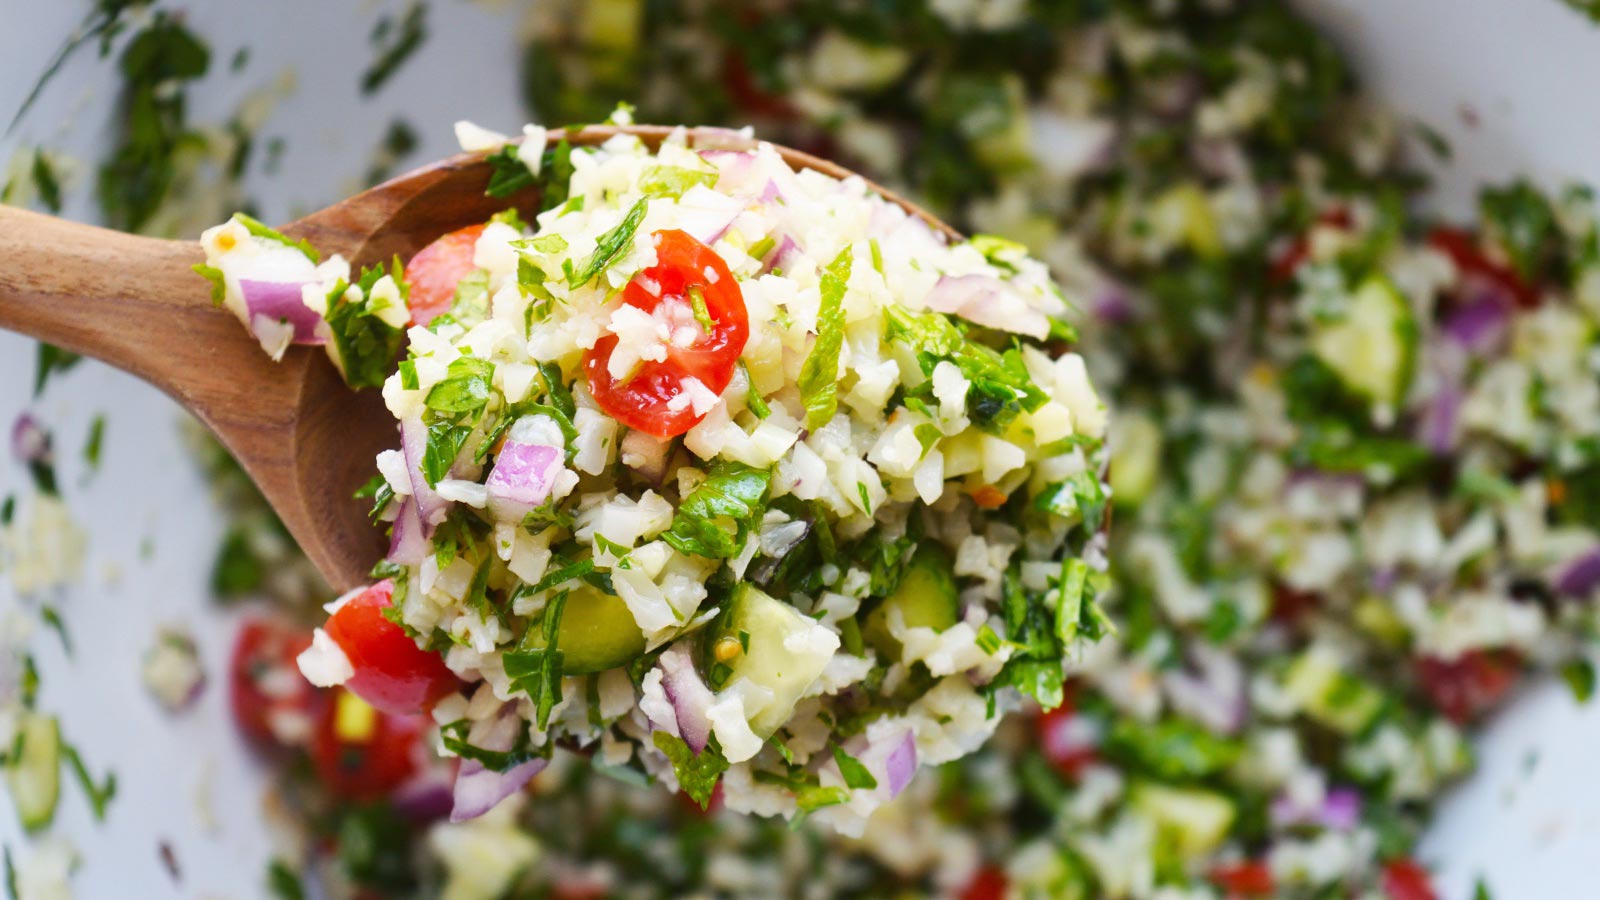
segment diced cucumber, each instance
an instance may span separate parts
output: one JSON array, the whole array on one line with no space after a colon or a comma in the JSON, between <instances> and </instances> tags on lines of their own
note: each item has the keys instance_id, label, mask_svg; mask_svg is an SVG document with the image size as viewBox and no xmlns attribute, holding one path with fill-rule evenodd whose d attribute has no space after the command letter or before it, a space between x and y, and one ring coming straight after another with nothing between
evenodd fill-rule
<instances>
[{"instance_id":1,"label":"diced cucumber","mask_svg":"<svg viewBox=\"0 0 1600 900\"><path fill-rule=\"evenodd\" d=\"M1385 700L1381 691L1366 681L1341 669L1336 658L1313 647L1303 653L1292 662L1285 676L1284 689L1293 697L1308 716L1327 727L1346 735L1355 735L1365 731L1381 713Z\"/></svg>"},{"instance_id":2,"label":"diced cucumber","mask_svg":"<svg viewBox=\"0 0 1600 900\"><path fill-rule=\"evenodd\" d=\"M1409 628L1387 601L1377 596L1369 594L1363 596L1355 606L1353 620L1366 631L1391 647L1401 647L1409 636Z\"/></svg>"},{"instance_id":3,"label":"diced cucumber","mask_svg":"<svg viewBox=\"0 0 1600 900\"><path fill-rule=\"evenodd\" d=\"M1140 412L1128 412L1119 417L1114 424L1114 450L1109 473L1113 502L1117 507L1126 508L1136 506L1146 498L1155 483L1159 468L1163 442L1162 430L1153 418Z\"/></svg>"},{"instance_id":4,"label":"diced cucumber","mask_svg":"<svg viewBox=\"0 0 1600 900\"><path fill-rule=\"evenodd\" d=\"M23 714L18 724L18 741L12 746L18 755L9 761L6 771L7 784L22 824L30 832L47 827L52 821L59 797L60 778L61 744L58 722L54 717L32 712Z\"/></svg>"},{"instance_id":5,"label":"diced cucumber","mask_svg":"<svg viewBox=\"0 0 1600 900\"><path fill-rule=\"evenodd\" d=\"M1221 256L1225 251L1222 235L1205 190L1196 182L1183 182L1168 189L1152 201L1149 215L1156 232L1176 242L1180 241L1199 257L1212 258Z\"/></svg>"},{"instance_id":6,"label":"diced cucumber","mask_svg":"<svg viewBox=\"0 0 1600 900\"><path fill-rule=\"evenodd\" d=\"M1391 411L1398 408L1412 380L1418 339L1417 328L1410 304L1386 278L1375 276L1367 280L1356 290L1343 317L1315 325L1309 342L1314 355L1336 373L1350 390Z\"/></svg>"},{"instance_id":7,"label":"diced cucumber","mask_svg":"<svg viewBox=\"0 0 1600 900\"><path fill-rule=\"evenodd\" d=\"M577 675L595 673L627 664L644 653L646 646L645 639L626 603L619 597L585 586L570 593L566 599L557 633L556 645L563 655L563 675ZM535 626L522 642L526 649L537 649L546 646L542 630Z\"/></svg>"},{"instance_id":8,"label":"diced cucumber","mask_svg":"<svg viewBox=\"0 0 1600 900\"><path fill-rule=\"evenodd\" d=\"M746 714L753 732L763 738L769 737L789 719L797 702L825 668L839 646L838 638L828 628L746 582L735 588L728 606L706 634L707 667L713 688L719 690L745 680L771 694L770 699L753 708L747 695Z\"/></svg>"},{"instance_id":9,"label":"diced cucumber","mask_svg":"<svg viewBox=\"0 0 1600 900\"><path fill-rule=\"evenodd\" d=\"M907 627L928 627L939 633L955 624L959 617L959 598L950 557L941 545L929 542L919 546L894 592L866 616L862 629L862 635L870 645L886 658L893 661L901 659L902 645L889 631L889 610L898 609Z\"/></svg>"},{"instance_id":10,"label":"diced cucumber","mask_svg":"<svg viewBox=\"0 0 1600 900\"><path fill-rule=\"evenodd\" d=\"M1151 782L1143 782L1132 786L1130 797L1133 808L1141 812L1154 823L1161 837L1187 862L1206 856L1216 849L1225 839L1236 815L1236 808L1227 797L1209 790L1168 785Z\"/></svg>"}]
</instances>

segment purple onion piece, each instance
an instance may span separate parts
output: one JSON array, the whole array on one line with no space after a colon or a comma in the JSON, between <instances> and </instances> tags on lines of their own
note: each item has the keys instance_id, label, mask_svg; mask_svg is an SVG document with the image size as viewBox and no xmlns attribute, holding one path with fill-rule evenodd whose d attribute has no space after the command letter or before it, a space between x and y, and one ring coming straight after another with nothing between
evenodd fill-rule
<instances>
[{"instance_id":1,"label":"purple onion piece","mask_svg":"<svg viewBox=\"0 0 1600 900\"><path fill-rule=\"evenodd\" d=\"M30 412L23 412L14 421L11 433L11 452L14 458L20 462L28 464L49 462L52 456L51 435Z\"/></svg>"},{"instance_id":2,"label":"purple onion piece","mask_svg":"<svg viewBox=\"0 0 1600 900\"><path fill-rule=\"evenodd\" d=\"M787 267L792 259L800 255L803 251L799 244L788 234L782 234L773 250L769 252L764 262L762 273L766 274L774 269Z\"/></svg>"},{"instance_id":3,"label":"purple onion piece","mask_svg":"<svg viewBox=\"0 0 1600 900\"><path fill-rule=\"evenodd\" d=\"M1473 280L1473 294L1452 312L1442 325L1442 332L1467 350L1482 355L1489 355L1498 351L1508 336L1516 300L1501 287L1481 280Z\"/></svg>"},{"instance_id":4,"label":"purple onion piece","mask_svg":"<svg viewBox=\"0 0 1600 900\"><path fill-rule=\"evenodd\" d=\"M1353 829L1359 824L1362 808L1362 798L1356 790L1346 787L1338 787L1328 791L1325 797L1320 817L1321 823L1327 828L1344 831Z\"/></svg>"},{"instance_id":5,"label":"purple onion piece","mask_svg":"<svg viewBox=\"0 0 1600 900\"><path fill-rule=\"evenodd\" d=\"M710 739L711 725L707 712L715 697L701 679L687 650L675 645L662 654L658 661L663 673L662 685L666 696L673 706L681 738L697 753L704 749Z\"/></svg>"},{"instance_id":6,"label":"purple onion piece","mask_svg":"<svg viewBox=\"0 0 1600 900\"><path fill-rule=\"evenodd\" d=\"M411 821L423 823L439 820L450 814L454 805L454 788L448 777L440 777L431 769L422 775L408 781L397 788L391 798L391 802L397 812Z\"/></svg>"},{"instance_id":7,"label":"purple onion piece","mask_svg":"<svg viewBox=\"0 0 1600 900\"><path fill-rule=\"evenodd\" d=\"M326 338L317 334L322 319L302 301L302 282L290 283L240 280L240 290L249 314L248 318L252 323L258 315L274 321L285 321L293 326L293 344L325 344Z\"/></svg>"},{"instance_id":8,"label":"purple onion piece","mask_svg":"<svg viewBox=\"0 0 1600 900\"><path fill-rule=\"evenodd\" d=\"M494 772L475 760L464 760L457 774L452 792L453 802L449 818L452 823L459 823L482 815L522 788L549 764L547 759L537 758L523 763L503 772Z\"/></svg>"},{"instance_id":9,"label":"purple onion piece","mask_svg":"<svg viewBox=\"0 0 1600 900\"><path fill-rule=\"evenodd\" d=\"M1003 331L1024 334L1041 340L1049 336L1049 319L1028 305L1016 293L998 279L988 275L974 274L961 276L941 276L923 302L927 307L938 312L955 315L982 326Z\"/></svg>"},{"instance_id":10,"label":"purple onion piece","mask_svg":"<svg viewBox=\"0 0 1600 900\"><path fill-rule=\"evenodd\" d=\"M419 417L401 420L402 449L409 471L413 496L420 519L421 533L424 538L431 538L434 528L443 521L448 512L448 502L429 486L421 470L421 465L426 451L427 439L427 429Z\"/></svg>"},{"instance_id":11,"label":"purple onion piece","mask_svg":"<svg viewBox=\"0 0 1600 900\"><path fill-rule=\"evenodd\" d=\"M1448 382L1440 384L1424 408L1417 424L1417 436L1419 441L1437 456L1445 456L1454 452L1460 441L1460 411L1466 397L1458 383Z\"/></svg>"},{"instance_id":12,"label":"purple onion piece","mask_svg":"<svg viewBox=\"0 0 1600 900\"><path fill-rule=\"evenodd\" d=\"M917 758L914 732L908 729L899 742L888 754L884 762L886 781L891 798L898 796L910 782L917 768Z\"/></svg>"},{"instance_id":13,"label":"purple onion piece","mask_svg":"<svg viewBox=\"0 0 1600 900\"><path fill-rule=\"evenodd\" d=\"M564 467L564 454L561 449L547 445L507 441L498 454L486 483L490 507L498 519L517 521L546 500L553 489L557 476Z\"/></svg>"},{"instance_id":14,"label":"purple onion piece","mask_svg":"<svg viewBox=\"0 0 1600 900\"><path fill-rule=\"evenodd\" d=\"M414 497L408 497L401 504L398 515L392 527L390 545L387 558L390 562L408 566L419 566L430 550L427 538L423 534L423 528Z\"/></svg>"},{"instance_id":15,"label":"purple onion piece","mask_svg":"<svg viewBox=\"0 0 1600 900\"><path fill-rule=\"evenodd\" d=\"M1559 567L1553 579L1553 586L1558 592L1577 598L1586 598L1600 586L1600 545Z\"/></svg>"}]
</instances>

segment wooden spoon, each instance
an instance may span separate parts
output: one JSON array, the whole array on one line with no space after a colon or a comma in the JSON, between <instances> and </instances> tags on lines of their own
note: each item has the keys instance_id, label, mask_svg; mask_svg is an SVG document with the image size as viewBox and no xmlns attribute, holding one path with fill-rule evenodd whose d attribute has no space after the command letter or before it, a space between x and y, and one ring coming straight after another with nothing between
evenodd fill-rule
<instances>
[{"instance_id":1,"label":"wooden spoon","mask_svg":"<svg viewBox=\"0 0 1600 900\"><path fill-rule=\"evenodd\" d=\"M210 304L208 284L190 268L204 259L197 242L152 239L75 223L14 208L0 207L0 326L112 364L162 389L207 425L238 460L329 584L340 592L362 584L384 548L379 530L368 521L365 502L352 499L352 492L372 476L377 452L398 445L397 426L376 390L348 390L319 347L291 347L280 363L273 363L233 315ZM324 255L341 254L357 267L410 256L444 233L479 222L509 206L537 209L537 190L503 200L484 196L491 170L481 153L459 155L404 175L283 227L285 234L310 241ZM620 133L637 136L654 149L673 129L663 126L595 126L549 134L577 145L596 145ZM831 162L792 149L778 147L787 164L844 179L854 174ZM691 146L727 147L738 138L721 129L690 129ZM960 235L928 213L885 189L872 187L954 240Z\"/></svg>"}]
</instances>

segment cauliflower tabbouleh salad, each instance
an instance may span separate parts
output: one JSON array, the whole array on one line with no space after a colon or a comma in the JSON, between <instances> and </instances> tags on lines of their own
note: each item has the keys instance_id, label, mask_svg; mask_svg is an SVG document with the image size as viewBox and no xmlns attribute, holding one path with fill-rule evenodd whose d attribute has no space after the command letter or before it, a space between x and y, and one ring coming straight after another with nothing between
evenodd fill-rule
<instances>
[{"instance_id":1,"label":"cauliflower tabbouleh salad","mask_svg":"<svg viewBox=\"0 0 1600 900\"><path fill-rule=\"evenodd\" d=\"M989 236L956 243L856 179L792 169L773 146L723 132L675 131L654 149L629 134L584 148L531 129L519 148L463 122L463 146L490 151L544 183L543 211L529 224L512 211L443 238L408 262L360 274L239 215L201 238L220 298L276 356L292 343L321 343L352 385L381 385L403 446L379 455L375 514L393 533L379 583L335 601L299 667L318 686L342 685L387 712L432 708L445 752L463 757L454 817L480 815L540 771L558 741L589 748L603 766L631 768L705 802L720 779L728 808L764 815L810 814L852 834L922 766L943 763L977 750L1022 694L1058 706L1069 651L1107 628L1095 600L1102 579L1106 410L1076 353L1064 295L1019 244ZM406 358L381 380L404 335Z\"/></svg>"},{"instance_id":2,"label":"cauliflower tabbouleh salad","mask_svg":"<svg viewBox=\"0 0 1600 900\"><path fill-rule=\"evenodd\" d=\"M905 186L961 226L1023 240L1085 297L1084 353L1117 409L1112 588L1102 598L1121 631L1086 654L1053 712L1006 718L987 747L916 779L855 841L774 820L715 813L624 783L637 775L558 753L533 786L473 822L446 823L450 768L421 762L431 720L373 710L343 687L317 692L295 670L310 629L278 616L251 615L240 632L228 681L239 726L255 745L280 751L279 787L307 830L268 870L277 896L312 894L452 897L859 896L1198 898L1516 896L1527 884L1469 883L1482 864L1418 843L1448 786L1471 770L1470 728L1540 673L1561 673L1579 701L1591 698L1600 533L1600 261L1589 192L1545 193L1523 182L1486 190L1471 228L1445 228L1408 202L1424 185L1401 145L1411 129L1361 93L1339 50L1279 0L831 4L814 0L770 0L733 23L719 3L564 0L532 4L524 86L544 121L593 121L626 96L652 121L758 122L761 132ZM262 585L284 594L282 537L256 503L218 560L235 592ZM24 897L35 878L64 879L70 855L47 843L17 861ZM1340 359L1353 326L1374 338L1365 368ZM431 305L446 309L472 261L461 256ZM22 506L0 550L28 560ZM415 315L431 292L414 276L404 298ZM373 347L404 336L367 316ZM1500 795L1505 819L1531 811L1510 789ZM1428 868L1448 862L1450 880L1433 882ZM496 152L510 178L517 153Z\"/></svg>"}]
</instances>

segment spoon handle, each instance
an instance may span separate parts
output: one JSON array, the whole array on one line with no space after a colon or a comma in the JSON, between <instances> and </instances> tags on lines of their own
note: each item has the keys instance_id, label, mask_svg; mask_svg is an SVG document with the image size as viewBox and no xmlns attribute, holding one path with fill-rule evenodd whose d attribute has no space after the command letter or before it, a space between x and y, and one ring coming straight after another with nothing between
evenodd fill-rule
<instances>
[{"instance_id":1,"label":"spoon handle","mask_svg":"<svg viewBox=\"0 0 1600 900\"><path fill-rule=\"evenodd\" d=\"M140 237L0 205L0 326L108 363L153 384L197 412L204 413L221 385L239 374L238 362L263 355L234 317L213 308L205 281L190 268L204 259L197 243ZM227 393L238 396L262 385L231 385ZM245 365L244 373L267 373L262 365Z\"/></svg>"}]
</instances>

